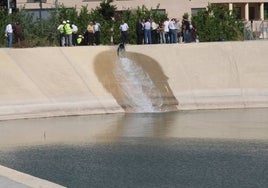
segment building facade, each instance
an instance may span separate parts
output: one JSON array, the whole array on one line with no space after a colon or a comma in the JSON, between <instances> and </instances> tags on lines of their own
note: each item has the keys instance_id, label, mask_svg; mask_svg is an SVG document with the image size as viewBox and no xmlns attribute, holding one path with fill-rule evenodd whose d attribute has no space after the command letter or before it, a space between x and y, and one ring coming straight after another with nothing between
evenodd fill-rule
<instances>
[{"instance_id":1,"label":"building facade","mask_svg":"<svg viewBox=\"0 0 268 188\"><path fill-rule=\"evenodd\" d=\"M171 17L177 18L181 18L184 13L189 13L189 15L195 14L198 10L203 9L207 7L208 3L217 4L227 4L230 10L235 9L239 10L240 18L245 21L256 20L268 20L268 0L213 0L157 0L159 1L151 0L114 0L113 4L117 6L117 10L135 9L136 7L144 5L148 8L156 9L156 8L159 3L159 10L167 13ZM94 8L99 5L102 0L17 0L17 8L36 9L46 9L55 8L57 4L64 4L65 7L75 7L79 10L83 6L87 6L89 9Z\"/></svg>"}]
</instances>

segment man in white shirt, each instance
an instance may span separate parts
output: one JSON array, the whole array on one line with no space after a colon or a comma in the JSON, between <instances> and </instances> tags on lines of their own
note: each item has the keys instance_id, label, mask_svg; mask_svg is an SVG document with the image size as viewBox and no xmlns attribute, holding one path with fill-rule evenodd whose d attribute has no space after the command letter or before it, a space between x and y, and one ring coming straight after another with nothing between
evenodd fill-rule
<instances>
[{"instance_id":1,"label":"man in white shirt","mask_svg":"<svg viewBox=\"0 0 268 188\"><path fill-rule=\"evenodd\" d=\"M177 39L176 34L177 36L175 24L175 20L173 17L169 23L169 31L170 39L170 43L174 43L178 42L176 41Z\"/></svg>"},{"instance_id":2,"label":"man in white shirt","mask_svg":"<svg viewBox=\"0 0 268 188\"><path fill-rule=\"evenodd\" d=\"M77 46L78 30L78 27L73 23L71 24L72 32L72 44L75 46Z\"/></svg>"},{"instance_id":3,"label":"man in white shirt","mask_svg":"<svg viewBox=\"0 0 268 188\"><path fill-rule=\"evenodd\" d=\"M151 34L151 24L150 19L147 19L144 25L144 43L147 44L151 44L152 43Z\"/></svg>"},{"instance_id":4,"label":"man in white shirt","mask_svg":"<svg viewBox=\"0 0 268 188\"><path fill-rule=\"evenodd\" d=\"M168 18L164 21L164 25L165 39L166 43L170 43L169 30L169 21L170 23L169 18Z\"/></svg>"},{"instance_id":5,"label":"man in white shirt","mask_svg":"<svg viewBox=\"0 0 268 188\"><path fill-rule=\"evenodd\" d=\"M119 28L121 31L122 43L125 44L128 42L128 31L129 27L127 23L126 24L124 20L122 20L122 22Z\"/></svg>"},{"instance_id":6,"label":"man in white shirt","mask_svg":"<svg viewBox=\"0 0 268 188\"><path fill-rule=\"evenodd\" d=\"M7 38L7 46L8 48L12 47L13 31L12 25L10 24L11 23L7 24L5 31L5 35Z\"/></svg>"},{"instance_id":7,"label":"man in white shirt","mask_svg":"<svg viewBox=\"0 0 268 188\"><path fill-rule=\"evenodd\" d=\"M100 30L101 26L100 23L96 22L95 20L94 23L94 27L93 25L94 29L94 35L95 43L96 45L100 45Z\"/></svg>"},{"instance_id":8,"label":"man in white shirt","mask_svg":"<svg viewBox=\"0 0 268 188\"><path fill-rule=\"evenodd\" d=\"M153 19L151 23L152 29L152 42L153 44L157 44L158 42L158 33L159 25L158 24L154 22L154 21Z\"/></svg>"}]
</instances>

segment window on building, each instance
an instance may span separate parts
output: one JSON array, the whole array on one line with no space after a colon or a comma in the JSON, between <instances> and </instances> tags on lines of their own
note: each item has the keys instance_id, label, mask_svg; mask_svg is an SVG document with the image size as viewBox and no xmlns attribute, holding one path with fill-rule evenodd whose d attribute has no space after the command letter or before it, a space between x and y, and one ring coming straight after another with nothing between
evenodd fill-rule
<instances>
[{"instance_id":1,"label":"window on building","mask_svg":"<svg viewBox=\"0 0 268 188\"><path fill-rule=\"evenodd\" d=\"M152 10L157 12L158 13L162 14L166 14L166 10L164 9L152 9Z\"/></svg>"},{"instance_id":2,"label":"window on building","mask_svg":"<svg viewBox=\"0 0 268 188\"><path fill-rule=\"evenodd\" d=\"M83 0L83 2L98 2L103 0Z\"/></svg>"},{"instance_id":3,"label":"window on building","mask_svg":"<svg viewBox=\"0 0 268 188\"><path fill-rule=\"evenodd\" d=\"M268 3L264 3L264 19L267 20L268 20Z\"/></svg>"},{"instance_id":4,"label":"window on building","mask_svg":"<svg viewBox=\"0 0 268 188\"><path fill-rule=\"evenodd\" d=\"M3 8L7 8L7 1L5 0L0 0L0 7Z\"/></svg>"},{"instance_id":5,"label":"window on building","mask_svg":"<svg viewBox=\"0 0 268 188\"><path fill-rule=\"evenodd\" d=\"M16 4L16 0L9 0L9 8L12 9L12 12L16 12L17 7ZM0 8L8 9L8 1L6 0L0 0Z\"/></svg>"},{"instance_id":6,"label":"window on building","mask_svg":"<svg viewBox=\"0 0 268 188\"><path fill-rule=\"evenodd\" d=\"M256 19L255 14L255 7L249 7L249 20L255 20Z\"/></svg>"},{"instance_id":7,"label":"window on building","mask_svg":"<svg viewBox=\"0 0 268 188\"><path fill-rule=\"evenodd\" d=\"M11 9L15 10L16 8L16 0L11 0L9 1L10 5L9 3Z\"/></svg>"},{"instance_id":8,"label":"window on building","mask_svg":"<svg viewBox=\"0 0 268 188\"><path fill-rule=\"evenodd\" d=\"M41 1L39 0L27 0L27 3L37 3ZM46 3L48 1L46 0L41 0L43 2L41 3Z\"/></svg>"},{"instance_id":9,"label":"window on building","mask_svg":"<svg viewBox=\"0 0 268 188\"><path fill-rule=\"evenodd\" d=\"M234 7L234 10L237 16L236 16L238 20L239 18L241 21L242 18L241 7Z\"/></svg>"},{"instance_id":10,"label":"window on building","mask_svg":"<svg viewBox=\"0 0 268 188\"><path fill-rule=\"evenodd\" d=\"M198 13L198 11L203 10L205 10L205 8L191 8L191 14L192 16L196 16Z\"/></svg>"}]
</instances>

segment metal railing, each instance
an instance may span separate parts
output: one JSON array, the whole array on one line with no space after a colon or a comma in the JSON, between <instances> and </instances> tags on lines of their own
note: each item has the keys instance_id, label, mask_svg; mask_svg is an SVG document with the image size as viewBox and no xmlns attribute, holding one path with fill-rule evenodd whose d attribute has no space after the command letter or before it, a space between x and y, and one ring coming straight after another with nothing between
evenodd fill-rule
<instances>
[{"instance_id":1,"label":"metal railing","mask_svg":"<svg viewBox=\"0 0 268 188\"><path fill-rule=\"evenodd\" d=\"M264 20L262 21L248 21L244 22L244 40L267 40L268 38L268 20Z\"/></svg>"},{"instance_id":2,"label":"metal railing","mask_svg":"<svg viewBox=\"0 0 268 188\"><path fill-rule=\"evenodd\" d=\"M260 29L260 37L258 38L263 39L268 39L268 20L265 20L261 22Z\"/></svg>"}]
</instances>

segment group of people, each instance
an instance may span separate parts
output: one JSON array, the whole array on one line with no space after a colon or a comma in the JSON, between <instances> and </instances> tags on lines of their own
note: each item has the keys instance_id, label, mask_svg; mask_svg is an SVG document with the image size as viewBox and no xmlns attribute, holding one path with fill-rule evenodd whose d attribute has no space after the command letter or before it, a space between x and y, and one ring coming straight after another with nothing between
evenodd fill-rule
<instances>
[{"instance_id":1,"label":"group of people","mask_svg":"<svg viewBox=\"0 0 268 188\"><path fill-rule=\"evenodd\" d=\"M57 30L58 30L60 34L60 38L59 40L60 46L75 46L83 44L84 45L100 45L100 30L101 26L98 22L94 21L95 22L90 22L87 27L86 31L83 32L83 34L78 35L78 28L74 23L70 23L70 21L68 20L64 21L58 26Z\"/></svg>"},{"instance_id":2,"label":"group of people","mask_svg":"<svg viewBox=\"0 0 268 188\"><path fill-rule=\"evenodd\" d=\"M196 34L196 29L184 16L181 22L174 18L170 19L168 18L165 20L157 23L152 19L142 20L138 20L136 26L136 30L137 44L147 44L170 43L178 43L183 42L188 43L193 41L198 42L198 37ZM90 21L86 29L83 33L79 35L78 27L73 23L68 20L64 21L58 26L59 36L60 36L59 41L60 46L74 46L83 44L84 45L100 45L100 35L101 27L100 23L94 21ZM16 22L13 26L10 22L6 27L5 31L5 35L7 38L7 46L12 48L13 38L13 33L16 41L20 48L23 38L23 31L21 26L19 22ZM118 29L121 31L121 43L125 44L128 43L128 33L129 27L127 23L123 20Z\"/></svg>"},{"instance_id":3,"label":"group of people","mask_svg":"<svg viewBox=\"0 0 268 188\"><path fill-rule=\"evenodd\" d=\"M15 40L18 44L19 48L20 47L22 46L23 36L23 30L19 22L17 22L13 25L10 23L7 24L5 30L5 36L7 39L7 47L10 48L12 47L13 41L13 34L15 38Z\"/></svg>"},{"instance_id":4,"label":"group of people","mask_svg":"<svg viewBox=\"0 0 268 188\"><path fill-rule=\"evenodd\" d=\"M196 28L184 17L180 23L176 18L169 19L169 18L161 22L157 23L152 19L142 20L138 20L136 26L136 30L137 44L148 44L169 43L179 43L183 42L187 43L194 42L198 42L198 37L196 34Z\"/></svg>"},{"instance_id":5,"label":"group of people","mask_svg":"<svg viewBox=\"0 0 268 188\"><path fill-rule=\"evenodd\" d=\"M70 46L77 45L77 40L78 28L74 23L70 23L70 21L68 20L64 21L58 26L57 30L59 31L60 35L60 46Z\"/></svg>"}]
</instances>

